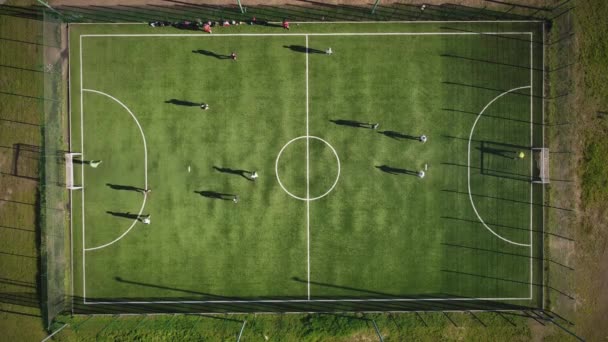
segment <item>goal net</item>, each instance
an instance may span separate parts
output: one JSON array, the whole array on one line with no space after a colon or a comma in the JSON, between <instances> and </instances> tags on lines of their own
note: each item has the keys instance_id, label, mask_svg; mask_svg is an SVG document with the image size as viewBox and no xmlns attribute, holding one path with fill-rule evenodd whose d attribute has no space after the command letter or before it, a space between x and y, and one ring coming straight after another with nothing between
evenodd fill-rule
<instances>
[{"instance_id":1,"label":"goal net","mask_svg":"<svg viewBox=\"0 0 608 342\"><path fill-rule=\"evenodd\" d=\"M537 183L546 184L550 182L549 175L549 148L543 148L533 148L532 150L536 167L538 171L535 178L532 182Z\"/></svg>"},{"instance_id":2,"label":"goal net","mask_svg":"<svg viewBox=\"0 0 608 342\"><path fill-rule=\"evenodd\" d=\"M66 153L65 156L66 178L66 187L71 190L83 189L81 185L75 185L74 182L74 173L73 162L75 158L76 157L80 157L82 153Z\"/></svg>"}]
</instances>

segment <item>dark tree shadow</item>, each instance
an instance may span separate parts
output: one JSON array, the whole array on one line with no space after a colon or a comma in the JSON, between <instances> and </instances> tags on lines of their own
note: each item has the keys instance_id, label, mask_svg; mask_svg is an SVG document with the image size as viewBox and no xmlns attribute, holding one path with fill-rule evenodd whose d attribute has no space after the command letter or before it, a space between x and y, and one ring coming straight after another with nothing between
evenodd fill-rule
<instances>
[{"instance_id":1,"label":"dark tree shadow","mask_svg":"<svg viewBox=\"0 0 608 342\"><path fill-rule=\"evenodd\" d=\"M164 102L166 103L183 106L199 106L202 104L200 103L196 103L189 101L175 99L171 99Z\"/></svg>"},{"instance_id":2,"label":"dark tree shadow","mask_svg":"<svg viewBox=\"0 0 608 342\"><path fill-rule=\"evenodd\" d=\"M117 190L122 190L139 192L143 192L144 190L145 189L133 186L125 185L121 185L106 183L106 185L112 189Z\"/></svg>"},{"instance_id":3,"label":"dark tree shadow","mask_svg":"<svg viewBox=\"0 0 608 342\"><path fill-rule=\"evenodd\" d=\"M336 120L330 120L328 121L332 122L337 125L353 127L358 128L371 128L372 124L352 120L348 120L338 119Z\"/></svg>"},{"instance_id":4,"label":"dark tree shadow","mask_svg":"<svg viewBox=\"0 0 608 342\"><path fill-rule=\"evenodd\" d=\"M483 146L484 147L475 147L483 153L493 154L494 155L509 159L513 159L516 158L517 152L517 151L505 149L499 149L487 147Z\"/></svg>"},{"instance_id":5,"label":"dark tree shadow","mask_svg":"<svg viewBox=\"0 0 608 342\"><path fill-rule=\"evenodd\" d=\"M282 47L286 48L290 48L289 49L295 52L303 53L307 53L312 54L312 53L321 54L325 54L326 52L321 50L310 48L306 48L305 46L295 45L285 45Z\"/></svg>"},{"instance_id":6,"label":"dark tree shadow","mask_svg":"<svg viewBox=\"0 0 608 342\"><path fill-rule=\"evenodd\" d=\"M237 169L225 168L214 166L213 167L214 169L219 172L229 174L238 175L250 181L253 181L246 175L253 173L250 171Z\"/></svg>"},{"instance_id":7,"label":"dark tree shadow","mask_svg":"<svg viewBox=\"0 0 608 342\"><path fill-rule=\"evenodd\" d=\"M408 175L413 175L417 176L419 172L405 169L391 167L386 165L383 165L379 166L374 166L383 172L395 175L399 175L403 174Z\"/></svg>"},{"instance_id":8,"label":"dark tree shadow","mask_svg":"<svg viewBox=\"0 0 608 342\"><path fill-rule=\"evenodd\" d=\"M397 140L407 139L412 140L419 140L420 138L419 136L415 136L409 135L394 131L379 131L378 133L382 134L390 138Z\"/></svg>"},{"instance_id":9,"label":"dark tree shadow","mask_svg":"<svg viewBox=\"0 0 608 342\"><path fill-rule=\"evenodd\" d=\"M213 191L195 191L193 192L201 195L201 196L213 199L231 201L234 199L235 195L233 194L221 193Z\"/></svg>"},{"instance_id":10,"label":"dark tree shadow","mask_svg":"<svg viewBox=\"0 0 608 342\"><path fill-rule=\"evenodd\" d=\"M129 212L119 212L107 211L105 212L113 216L126 218L131 219L139 219L139 215L137 214L132 214ZM143 216L145 216L144 214Z\"/></svg>"},{"instance_id":11,"label":"dark tree shadow","mask_svg":"<svg viewBox=\"0 0 608 342\"><path fill-rule=\"evenodd\" d=\"M198 50L194 50L191 52L198 54L205 55L203 56L213 57L217 59L229 59L232 57L229 55L224 55L218 54L214 52L206 50L200 49Z\"/></svg>"}]
</instances>

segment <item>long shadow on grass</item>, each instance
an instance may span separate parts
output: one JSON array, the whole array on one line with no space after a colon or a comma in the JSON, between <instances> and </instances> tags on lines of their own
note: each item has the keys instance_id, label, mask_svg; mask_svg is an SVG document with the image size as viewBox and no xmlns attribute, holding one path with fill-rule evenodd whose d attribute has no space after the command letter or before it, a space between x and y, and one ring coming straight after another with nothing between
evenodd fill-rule
<instances>
[{"instance_id":1,"label":"long shadow on grass","mask_svg":"<svg viewBox=\"0 0 608 342\"><path fill-rule=\"evenodd\" d=\"M197 103L189 101L174 99L169 100L165 101L165 103L183 106L190 106L192 107L201 105L201 103Z\"/></svg>"},{"instance_id":2,"label":"long shadow on grass","mask_svg":"<svg viewBox=\"0 0 608 342\"><path fill-rule=\"evenodd\" d=\"M214 52L206 50L200 49L198 50L192 50L193 53L200 54L205 56L212 57L218 59L229 59L232 57L229 55L224 55L218 54Z\"/></svg>"},{"instance_id":3,"label":"long shadow on grass","mask_svg":"<svg viewBox=\"0 0 608 342\"><path fill-rule=\"evenodd\" d=\"M564 296L568 297L569 299L574 300L574 298L568 294L553 287L548 285L544 285L541 283L536 283L528 281L523 281L511 279L496 277L488 276L479 274L464 272L453 270L442 269L441 271L444 272L463 276L470 277L475 277L485 279L498 280L498 281L515 283L520 284L527 285L531 285L539 287L545 287L549 289L553 290L559 293Z\"/></svg>"},{"instance_id":4,"label":"long shadow on grass","mask_svg":"<svg viewBox=\"0 0 608 342\"><path fill-rule=\"evenodd\" d=\"M395 175L410 175L417 176L418 172L416 171L398 168L393 167L385 165L380 165L382 166L375 166L375 167L383 172Z\"/></svg>"},{"instance_id":5,"label":"long shadow on grass","mask_svg":"<svg viewBox=\"0 0 608 342\"><path fill-rule=\"evenodd\" d=\"M397 140L402 140L406 139L411 140L418 140L421 138L418 136L414 136L394 131L379 131L378 133L390 138Z\"/></svg>"},{"instance_id":6,"label":"long shadow on grass","mask_svg":"<svg viewBox=\"0 0 608 342\"><path fill-rule=\"evenodd\" d=\"M196 193L202 196L207 198L221 200L230 201L234 200L235 196L234 194L222 193L216 192L214 191L205 190L201 191L194 191L194 193Z\"/></svg>"},{"instance_id":7,"label":"long shadow on grass","mask_svg":"<svg viewBox=\"0 0 608 342\"><path fill-rule=\"evenodd\" d=\"M220 296L208 293L190 290L171 287L166 286L147 283L128 280L124 279L121 277L116 276L114 279L119 282L129 284L147 287L160 289L180 292L197 295L202 296L207 296L212 297L216 299L222 299L227 300L236 299L232 297Z\"/></svg>"},{"instance_id":8,"label":"long shadow on grass","mask_svg":"<svg viewBox=\"0 0 608 342\"><path fill-rule=\"evenodd\" d=\"M325 51L320 50L312 48L306 48L305 46L297 45L286 45L282 46L285 48L289 48L289 49L295 52L303 53L316 54L325 54Z\"/></svg>"},{"instance_id":9,"label":"long shadow on grass","mask_svg":"<svg viewBox=\"0 0 608 342\"><path fill-rule=\"evenodd\" d=\"M140 216L137 214L133 214L129 212L119 212L107 211L105 212L113 216L131 219L138 219ZM141 215L144 216L146 215Z\"/></svg>"},{"instance_id":10,"label":"long shadow on grass","mask_svg":"<svg viewBox=\"0 0 608 342\"><path fill-rule=\"evenodd\" d=\"M121 190L139 192L143 192L144 190L143 188L127 185L122 185L106 183L107 186L114 190Z\"/></svg>"},{"instance_id":11,"label":"long shadow on grass","mask_svg":"<svg viewBox=\"0 0 608 342\"><path fill-rule=\"evenodd\" d=\"M516 256L524 258L529 258L537 260L545 260L573 271L574 268L547 258L547 259L532 256L524 254L511 253L502 251L488 249L471 246L467 246L463 245L447 243L441 243L442 245L455 248L459 248L469 250L483 252L494 253L503 255Z\"/></svg>"},{"instance_id":12,"label":"long shadow on grass","mask_svg":"<svg viewBox=\"0 0 608 342\"><path fill-rule=\"evenodd\" d=\"M250 171L238 169L225 168L221 167L213 166L213 168L217 171L221 173L231 174L240 176L248 180L249 181L254 181L248 177L247 174L252 174L252 172Z\"/></svg>"},{"instance_id":13,"label":"long shadow on grass","mask_svg":"<svg viewBox=\"0 0 608 342\"><path fill-rule=\"evenodd\" d=\"M366 128L368 129L372 127L372 124L353 120L348 120L339 119L335 120L328 120L331 122L337 125L352 127L357 128Z\"/></svg>"},{"instance_id":14,"label":"long shadow on grass","mask_svg":"<svg viewBox=\"0 0 608 342\"><path fill-rule=\"evenodd\" d=\"M297 282L308 284L309 283L313 285L332 288L341 289L357 292L365 293L374 295L378 295L382 297L390 297L397 298L400 296L396 295L382 292L372 291L364 289L357 288L332 284L313 281L308 281L304 279L301 279L297 277L292 277L291 279Z\"/></svg>"}]
</instances>

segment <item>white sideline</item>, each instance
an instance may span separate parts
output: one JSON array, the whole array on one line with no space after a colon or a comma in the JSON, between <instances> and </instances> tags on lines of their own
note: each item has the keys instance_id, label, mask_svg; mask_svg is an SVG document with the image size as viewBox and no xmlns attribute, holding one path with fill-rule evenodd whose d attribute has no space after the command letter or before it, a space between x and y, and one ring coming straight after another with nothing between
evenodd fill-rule
<instances>
[{"instance_id":1,"label":"white sideline","mask_svg":"<svg viewBox=\"0 0 608 342\"><path fill-rule=\"evenodd\" d=\"M393 35L410 36L424 36L447 35L528 35L532 32L388 32L384 33L378 32L364 32L360 33L269 33L265 34L261 33L221 34L205 34L201 33L195 34L122 34L86 34L80 36L82 37L220 37L243 36L389 36Z\"/></svg>"},{"instance_id":2,"label":"white sideline","mask_svg":"<svg viewBox=\"0 0 608 342\"><path fill-rule=\"evenodd\" d=\"M291 21L291 23L296 24L366 24L419 24L417 23L426 24L451 23L525 23L542 22L542 20L486 20L460 21L456 20L446 21L434 21L430 20L422 21L401 21L397 20L395 21L322 21L318 22L312 21ZM148 22L108 22L104 23L69 23L69 25L121 25L149 25ZM269 23L282 23L277 21L269 21Z\"/></svg>"},{"instance_id":3,"label":"white sideline","mask_svg":"<svg viewBox=\"0 0 608 342\"><path fill-rule=\"evenodd\" d=\"M477 210L472 197L471 190L471 144L474 131L477 123L487 108L493 103L501 97L511 92L522 89L531 88L530 86L523 86L521 87L514 88L504 92L497 96L488 103L481 111L476 118L472 126L470 134L468 141L467 166L468 195L473 209L478 218L485 228L493 234L502 240L514 245L523 246L531 246L531 244L526 244L514 242L510 240L503 237L492 230L485 222L481 217Z\"/></svg>"},{"instance_id":4,"label":"white sideline","mask_svg":"<svg viewBox=\"0 0 608 342\"><path fill-rule=\"evenodd\" d=\"M219 34L215 35L199 34L90 34L80 35L80 76L81 135L82 153L84 158L83 117L83 90L95 92L108 96L123 106L132 116L138 125L144 141L146 168L145 166L146 187L147 189L147 150L142 129L133 113L121 102L107 94L88 89L83 89L82 54L82 37L185 37L252 36L305 36L308 49L308 36L421 36L484 35L532 35L532 32L421 32L417 33L403 32L396 32L382 33L372 32L370 33L324 33L246 34ZM121 239L132 229L133 225L117 239L107 244L91 248L84 248L85 241L84 206L84 189L82 194L83 236L83 292L84 304L111 304L194 303L270 303L293 302L365 302L369 301L376 302L407 301L462 301L469 300L492 301L500 300L509 301L532 300L532 259L530 270L530 297L526 298L427 298L419 299L403 298L381 299L326 299L310 300L310 244L309 235L310 231L309 200L307 200L307 238L308 260L308 299L298 300L262 300L208 301L156 301L140 302L136 301L114 302L98 302L86 300L85 257L85 251L103 248ZM306 59L306 95L307 153L307 199L309 195L309 156L308 143L309 139L308 122L309 107L308 90L308 53ZM469 139L469 196L474 209L480 220L493 234L510 243L523 246L529 246L532 254L532 241L528 244L519 244L503 238L491 230L479 216L471 198L470 185L470 149L471 139ZM478 119L488 106L498 98L509 92L529 87L527 86L509 90L491 101L482 111L475 121L471 134ZM537 22L535 21L469 21L472 23L481 22ZM460 23L467 21L442 21L447 23L451 22ZM144 200L140 214L145 206L146 196L144 196ZM427 21L427 23L440 23L441 21ZM83 168L82 180L84 186L84 168ZM421 22L403 22L406 23L425 23ZM111 25L116 23L106 23ZM532 83L530 87L532 92Z\"/></svg>"},{"instance_id":5,"label":"white sideline","mask_svg":"<svg viewBox=\"0 0 608 342\"><path fill-rule=\"evenodd\" d=\"M147 170L147 148L145 136L142 128L136 117L127 106L120 101L114 97L110 95L100 91L89 89L82 89L85 91L99 94L108 97L116 102L129 112L133 119L136 123L139 128L142 137L144 148L144 189L148 189ZM111 245L121 239L128 234L138 221L138 219L134 219L130 227L121 235L112 241L102 245L94 247L86 248L85 247L85 251L89 251L101 249ZM144 195L142 205L139 211L138 216L142 214L145 206L147 197L147 193L144 192L143 195Z\"/></svg>"},{"instance_id":6,"label":"white sideline","mask_svg":"<svg viewBox=\"0 0 608 342\"><path fill-rule=\"evenodd\" d=\"M308 48L309 44L308 35L306 35L306 51L305 55L306 61L306 194L307 202L306 200L307 222L307 296L309 301L311 297L310 284L310 275L311 271L310 262L310 186L309 169L310 171L309 162L309 143L310 139L309 130L309 57Z\"/></svg>"},{"instance_id":7,"label":"white sideline","mask_svg":"<svg viewBox=\"0 0 608 342\"><path fill-rule=\"evenodd\" d=\"M298 303L321 302L326 302L330 303L335 302L401 302L424 301L429 301L433 302L442 301L495 301L499 300L508 301L526 301L532 298L474 298L456 297L454 298L400 298L378 299L321 299L304 299L282 300L218 300L198 301L194 300L176 301L92 301L84 302L84 304L91 305L133 304L220 304L243 303Z\"/></svg>"}]
</instances>

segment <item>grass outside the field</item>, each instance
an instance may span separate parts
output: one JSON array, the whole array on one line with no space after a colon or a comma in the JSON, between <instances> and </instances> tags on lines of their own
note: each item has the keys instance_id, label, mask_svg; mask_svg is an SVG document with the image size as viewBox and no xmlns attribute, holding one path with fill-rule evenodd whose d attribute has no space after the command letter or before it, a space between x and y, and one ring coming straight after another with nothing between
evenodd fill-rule
<instances>
[{"instance_id":1,"label":"grass outside the field","mask_svg":"<svg viewBox=\"0 0 608 342\"><path fill-rule=\"evenodd\" d=\"M72 26L72 151L80 150L80 75L79 52L82 47L83 88L104 92L123 102L137 118L145 137L147 152L147 181L152 191L147 197L144 213L152 215L152 225L138 224L121 240L105 248L86 252L86 299L129 300L307 299L308 290L308 237L310 242L310 291L312 299L424 297L527 298L530 294L530 266L534 266L533 283L540 282L540 248L519 247L497 238L482 225L470 205L467 176L469 134L480 111L494 99L477 122L470 144L471 195L478 211L488 226L507 240L526 245L539 234L530 232L530 211L540 209L530 205L530 108L535 111L532 128L538 136L541 110L539 100L530 101L530 88L507 92L531 84L529 35L371 36L308 36L308 47L322 51L331 46L335 54L305 53L306 36L154 37L83 37L79 47L80 33L185 33L144 27ZM138 214L144 195L138 191L112 189L108 184L145 188L144 149L139 128L126 110L108 97L86 91L83 96L84 159L103 159L100 168L76 165L77 175L84 167L85 245L89 248L106 244L124 233L134 219L107 213ZM309 134L328 141L340 158L340 177L335 188L325 197L309 203L293 199L282 190L275 177L276 156L288 141L307 134L307 107ZM318 139L308 140L308 162L306 138L286 146L276 167L284 187L295 195L315 197L330 189L337 176L338 166L330 148ZM327 32L440 32L440 25L365 25L302 25L288 33ZM73 193L76 296L83 296L81 194ZM536 24L453 25L449 33L466 30L539 32ZM212 167L257 171L261 177L254 183L239 175L219 172ZM199 191L239 194L239 203L200 196ZM539 306L541 290L532 286L533 300L516 303ZM351 122L380 123L378 130L354 127ZM540 48L533 43L535 68L540 69ZM406 173L423 169L429 165L424 180ZM263 32L268 28L239 27L239 32ZM430 140L424 145L413 138L425 133ZM526 150L526 159L514 161L513 154ZM536 94L540 93L540 76L532 83ZM238 62L225 58L232 51L238 52ZM203 112L197 105L209 102L211 109ZM535 220L533 230L542 230Z\"/></svg>"}]
</instances>

